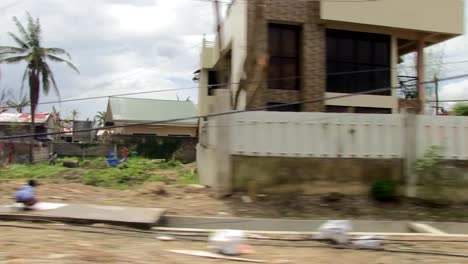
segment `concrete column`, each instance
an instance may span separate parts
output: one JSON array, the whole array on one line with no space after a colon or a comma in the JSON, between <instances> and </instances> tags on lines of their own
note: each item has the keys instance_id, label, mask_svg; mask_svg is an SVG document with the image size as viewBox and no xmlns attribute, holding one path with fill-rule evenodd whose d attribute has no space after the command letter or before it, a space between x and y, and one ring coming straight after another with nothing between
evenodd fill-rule
<instances>
[{"instance_id":1,"label":"concrete column","mask_svg":"<svg viewBox=\"0 0 468 264\"><path fill-rule=\"evenodd\" d=\"M398 78L398 63L399 59L398 50L398 41L397 37L393 35L391 41L391 87L398 87L399 83ZM393 113L398 113L399 109L398 100L398 90L396 89L392 89L391 92L392 97L393 97L395 102L393 108Z\"/></svg>"},{"instance_id":2,"label":"concrete column","mask_svg":"<svg viewBox=\"0 0 468 264\"><path fill-rule=\"evenodd\" d=\"M405 171L404 175L406 184L406 193L405 191L407 197L417 197L417 187L418 179L417 175L413 172L413 165L417 158L416 151L416 147L417 142L416 137L416 110L412 108L403 109L403 131L404 161L404 167Z\"/></svg>"},{"instance_id":3,"label":"concrete column","mask_svg":"<svg viewBox=\"0 0 468 264\"><path fill-rule=\"evenodd\" d=\"M419 80L418 85L418 89L419 99L421 104L421 108L420 112L424 114L424 107L426 99L426 94L425 85L422 83L425 82L425 67L424 52L425 44L424 40L419 40L417 43L417 55L416 59L417 75Z\"/></svg>"},{"instance_id":4,"label":"concrete column","mask_svg":"<svg viewBox=\"0 0 468 264\"><path fill-rule=\"evenodd\" d=\"M216 121L216 134L214 147L215 147L215 182L214 187L217 197L222 197L231 193L233 188L232 185L233 180L232 175L232 170L230 150L231 142L231 129L232 115L224 115L220 116L214 117ZM216 113L232 111L230 107L231 103L231 97L228 89L216 89Z\"/></svg>"}]
</instances>

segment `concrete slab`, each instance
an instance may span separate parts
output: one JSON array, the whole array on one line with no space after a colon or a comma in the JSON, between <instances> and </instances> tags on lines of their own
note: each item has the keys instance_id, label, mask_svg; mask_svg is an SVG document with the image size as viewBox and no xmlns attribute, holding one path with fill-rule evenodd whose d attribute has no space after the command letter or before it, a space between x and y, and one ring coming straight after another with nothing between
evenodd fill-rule
<instances>
[{"instance_id":1,"label":"concrete slab","mask_svg":"<svg viewBox=\"0 0 468 264\"><path fill-rule=\"evenodd\" d=\"M409 229L412 231L419 233L429 233L442 235L447 233L440 230L430 225L422 223L412 222L408 224Z\"/></svg>"},{"instance_id":2,"label":"concrete slab","mask_svg":"<svg viewBox=\"0 0 468 264\"><path fill-rule=\"evenodd\" d=\"M65 222L96 223L104 223L122 225L151 227L152 226L159 222L165 211L164 209L152 208L121 207L119 206L104 206L81 204L67 204L56 209L46 210L39 210L25 211L19 208L8 206L0 207L0 218L7 219L16 219L45 220L45 221L49 220Z\"/></svg>"}]
</instances>

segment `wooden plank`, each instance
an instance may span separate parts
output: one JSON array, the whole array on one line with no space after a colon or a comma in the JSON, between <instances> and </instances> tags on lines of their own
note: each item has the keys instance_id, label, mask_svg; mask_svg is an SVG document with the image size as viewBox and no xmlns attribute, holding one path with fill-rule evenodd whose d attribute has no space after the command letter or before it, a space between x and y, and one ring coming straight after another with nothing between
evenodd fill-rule
<instances>
[{"instance_id":1,"label":"wooden plank","mask_svg":"<svg viewBox=\"0 0 468 264\"><path fill-rule=\"evenodd\" d=\"M194 256L207 258L216 259L226 260L243 262L256 263L267 263L267 261L252 259L243 258L237 257L232 257L213 253L205 251L187 250L167 250L167 252L175 253L178 254Z\"/></svg>"}]
</instances>

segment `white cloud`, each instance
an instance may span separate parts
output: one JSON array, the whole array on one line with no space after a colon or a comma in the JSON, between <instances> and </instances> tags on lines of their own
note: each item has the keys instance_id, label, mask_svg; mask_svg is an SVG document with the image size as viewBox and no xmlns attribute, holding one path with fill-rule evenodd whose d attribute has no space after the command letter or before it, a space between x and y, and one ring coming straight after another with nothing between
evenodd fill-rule
<instances>
[{"instance_id":1,"label":"white cloud","mask_svg":"<svg viewBox=\"0 0 468 264\"><path fill-rule=\"evenodd\" d=\"M65 66L54 64L53 68L63 99L143 91L193 87L198 86L191 81L193 71L198 68L200 48L203 34L211 35L214 28L213 9L210 2L186 0L30 0L20 0L19 4L0 11L0 45L12 44L7 35L6 31L16 31L11 19L14 15L24 20L26 11L40 18L43 29L44 46L54 46L64 48L72 54L73 62L79 67L81 74L77 75ZM25 65L1 65L2 75L0 86L18 90ZM75 109L82 113L81 117L92 116L96 111L105 109L105 100L64 103L59 107L67 111ZM189 96L196 102L198 89L145 95L144 97L175 99L177 94L184 99ZM41 96L41 101L56 101L56 96ZM41 110L46 111L51 107L44 105Z\"/></svg>"}]
</instances>

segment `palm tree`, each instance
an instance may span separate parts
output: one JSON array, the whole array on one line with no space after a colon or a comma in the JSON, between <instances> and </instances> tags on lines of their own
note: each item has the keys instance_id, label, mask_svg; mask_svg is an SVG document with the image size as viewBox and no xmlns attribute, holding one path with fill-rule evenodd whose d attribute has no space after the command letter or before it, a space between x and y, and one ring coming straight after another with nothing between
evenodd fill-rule
<instances>
[{"instance_id":1,"label":"palm tree","mask_svg":"<svg viewBox=\"0 0 468 264\"><path fill-rule=\"evenodd\" d=\"M68 60L64 59L59 56L63 55L70 59L70 55L65 50L58 48L45 48L41 46L42 32L39 19L35 19L27 12L27 24L26 28L15 16L13 19L19 34L8 33L17 46L0 46L0 63L13 64L23 62L27 64L23 77L23 86L27 79L29 86L29 93L31 105L31 134L35 134L35 114L41 91L46 95L52 86L55 92L59 97L59 91L52 71L49 65L49 61L64 63L79 73L78 69ZM33 162L33 157L32 153L33 149L31 143L30 150L30 161Z\"/></svg>"},{"instance_id":2,"label":"palm tree","mask_svg":"<svg viewBox=\"0 0 468 264\"><path fill-rule=\"evenodd\" d=\"M6 103L5 101L7 97L7 93L5 89L2 89L0 92L0 113L2 113L8 110L8 106L7 108L5 104Z\"/></svg>"},{"instance_id":3,"label":"palm tree","mask_svg":"<svg viewBox=\"0 0 468 264\"><path fill-rule=\"evenodd\" d=\"M9 100L5 103L11 108L15 108L18 113L23 113L23 110L30 102L27 96L28 95L23 95L22 90L18 98L14 98L14 97L12 94L13 99L11 100Z\"/></svg>"},{"instance_id":4,"label":"palm tree","mask_svg":"<svg viewBox=\"0 0 468 264\"><path fill-rule=\"evenodd\" d=\"M96 114L95 118L97 121L98 127L100 127L104 126L105 122L106 112L104 111L100 111Z\"/></svg>"},{"instance_id":5,"label":"palm tree","mask_svg":"<svg viewBox=\"0 0 468 264\"><path fill-rule=\"evenodd\" d=\"M74 109L74 110L71 111L72 119L72 121L74 121L78 118L79 114L79 112L78 111Z\"/></svg>"}]
</instances>

